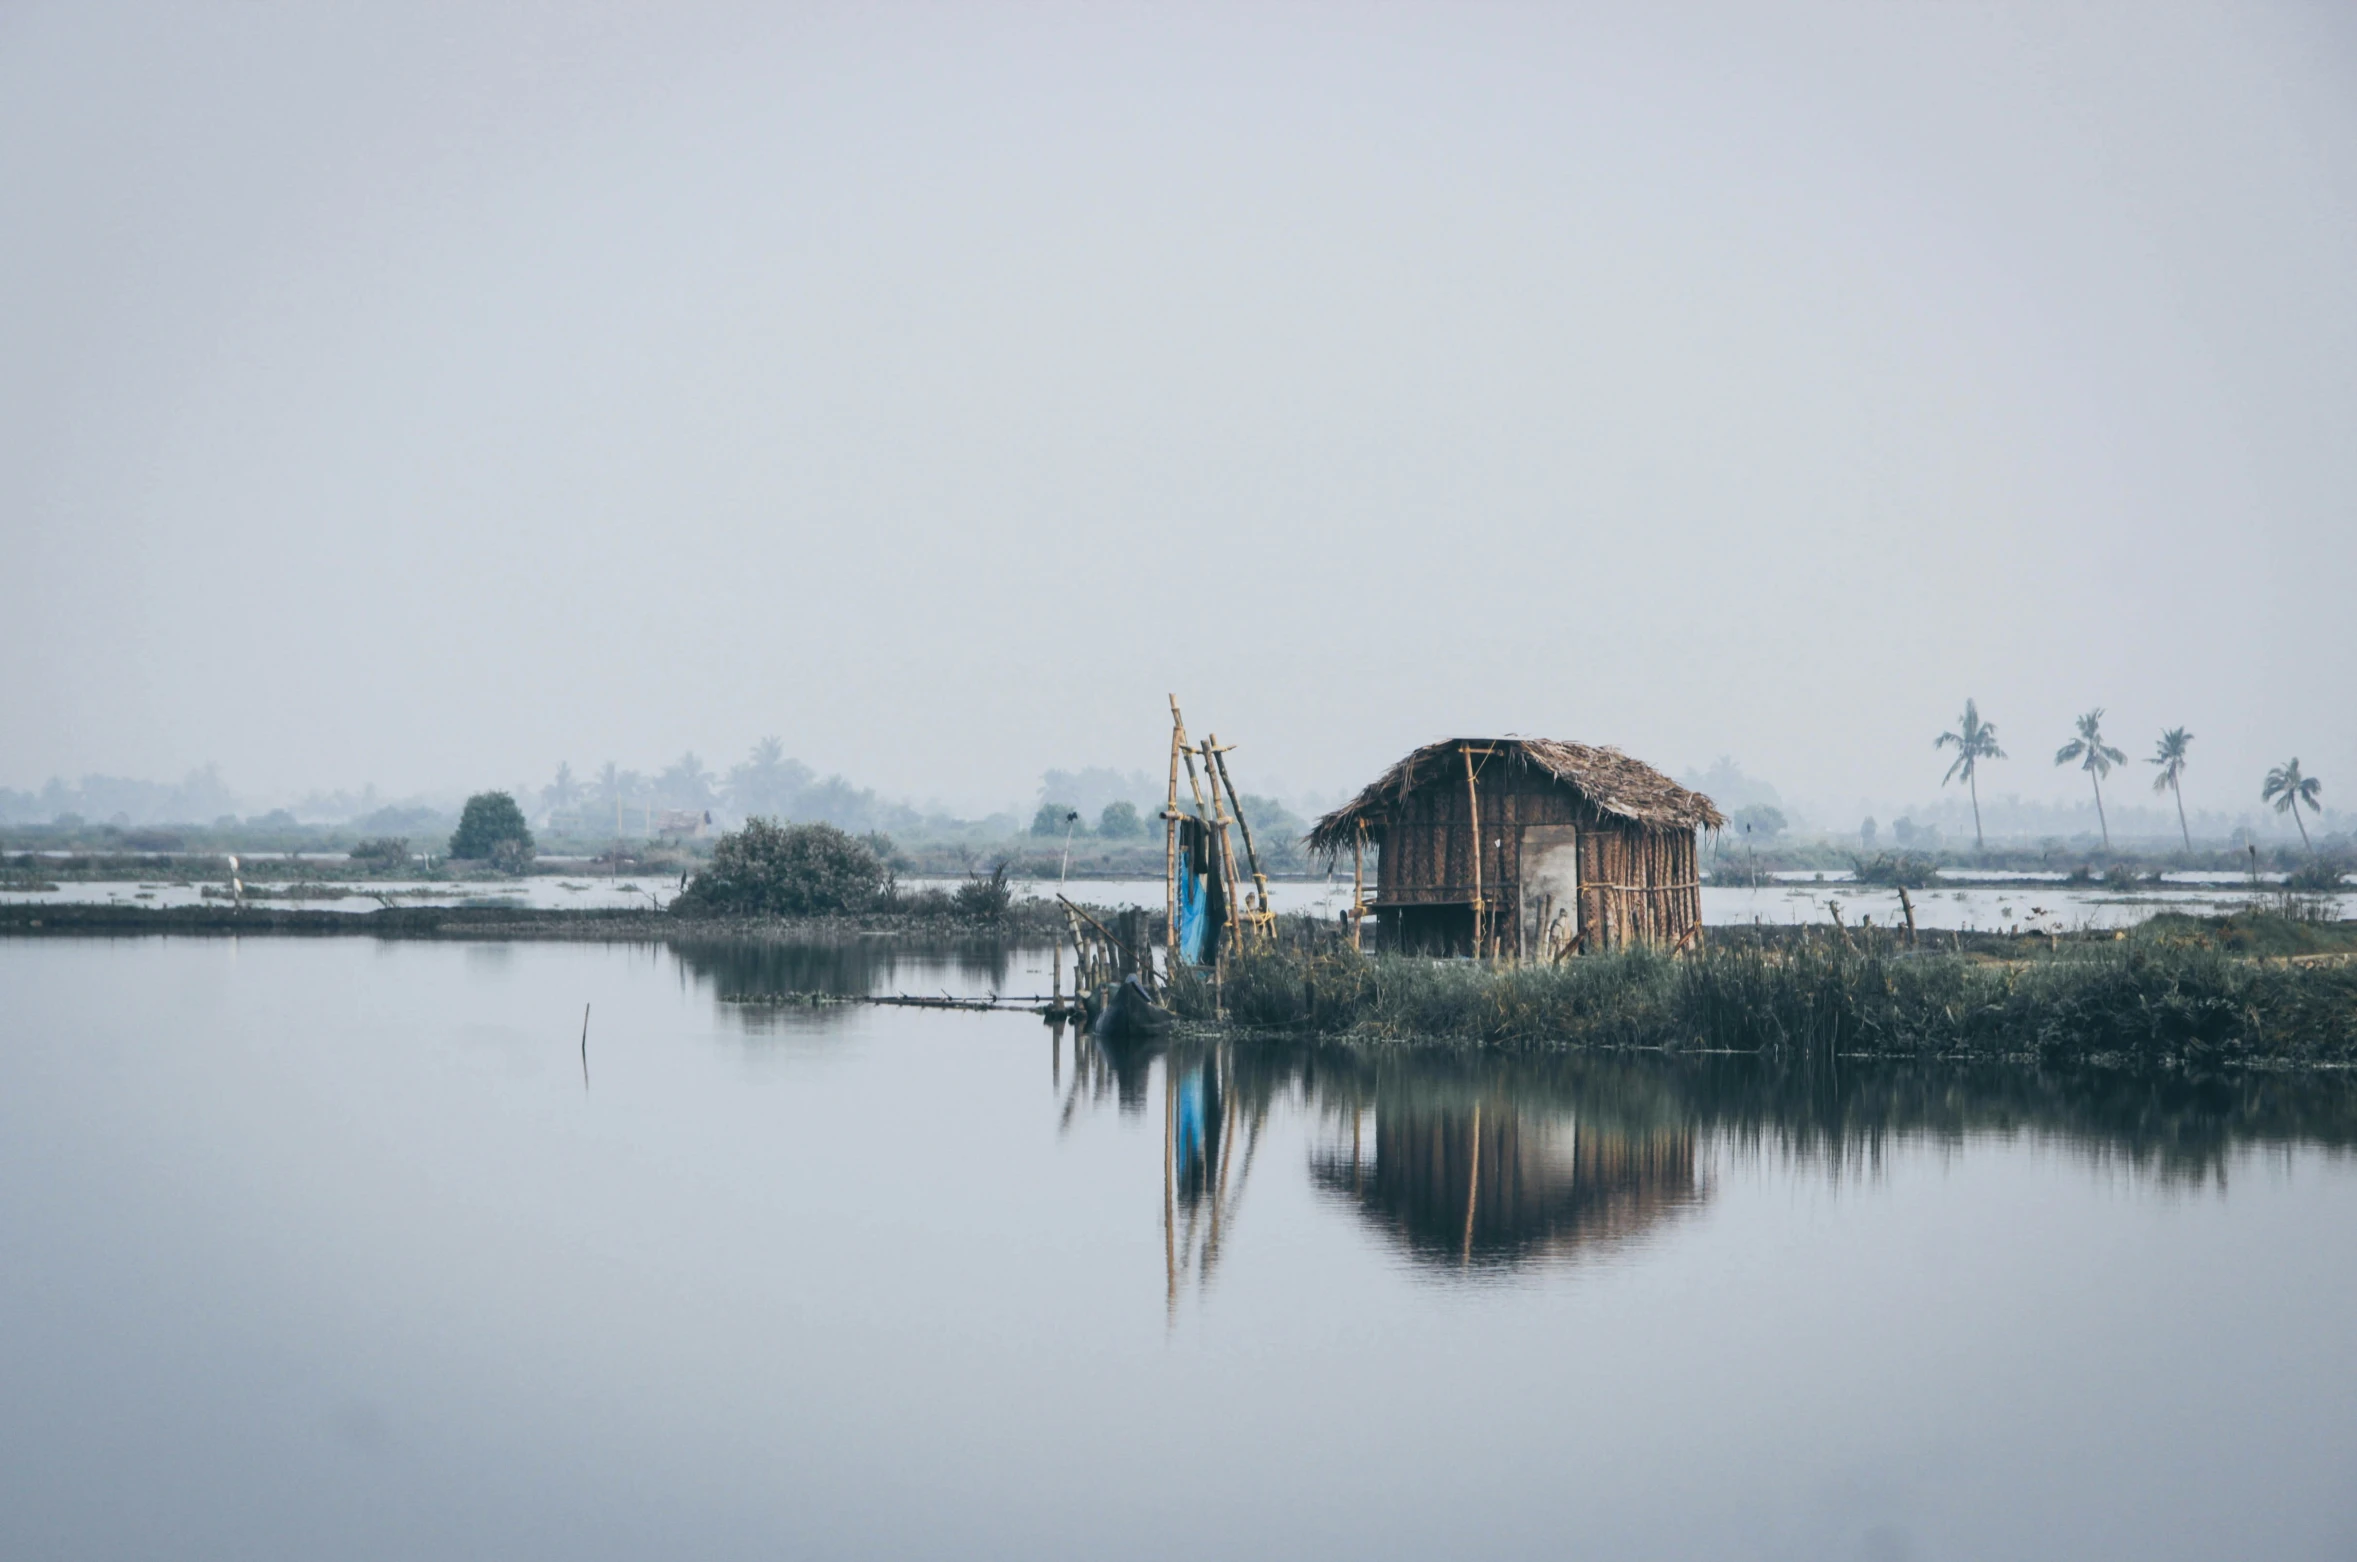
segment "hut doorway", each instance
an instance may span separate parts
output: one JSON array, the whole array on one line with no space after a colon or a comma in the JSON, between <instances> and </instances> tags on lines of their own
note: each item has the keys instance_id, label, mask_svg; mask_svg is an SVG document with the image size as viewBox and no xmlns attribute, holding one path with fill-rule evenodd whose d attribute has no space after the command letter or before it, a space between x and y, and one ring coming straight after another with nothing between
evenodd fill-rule
<instances>
[{"instance_id":1,"label":"hut doorway","mask_svg":"<svg viewBox=\"0 0 2357 1562\"><path fill-rule=\"evenodd\" d=\"M1397 953L1446 958L1469 957L1475 953L1475 922L1471 903L1404 905L1382 908L1391 947Z\"/></svg>"},{"instance_id":2,"label":"hut doorway","mask_svg":"<svg viewBox=\"0 0 2357 1562\"><path fill-rule=\"evenodd\" d=\"M1534 959L1551 960L1576 941L1582 928L1579 861L1581 831L1571 824L1533 824L1522 828L1519 851L1520 873L1517 889L1521 952Z\"/></svg>"}]
</instances>

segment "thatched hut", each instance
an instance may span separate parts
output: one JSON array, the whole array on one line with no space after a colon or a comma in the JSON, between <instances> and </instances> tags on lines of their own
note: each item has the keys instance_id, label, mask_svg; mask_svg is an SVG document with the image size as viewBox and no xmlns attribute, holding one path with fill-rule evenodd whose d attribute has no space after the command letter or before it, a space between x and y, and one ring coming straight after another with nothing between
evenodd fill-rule
<instances>
[{"instance_id":1,"label":"thatched hut","mask_svg":"<svg viewBox=\"0 0 2357 1562\"><path fill-rule=\"evenodd\" d=\"M1697 937L1701 923L1697 831L1723 829L1725 821L1711 800L1615 749L1543 739L1453 739L1421 747L1396 764L1348 804L1319 820L1307 838L1312 851L1333 859L1366 845L1379 849L1374 907L1385 942L1396 949L1437 953L1509 954L1529 959L1641 943L1678 947Z\"/></svg>"}]
</instances>

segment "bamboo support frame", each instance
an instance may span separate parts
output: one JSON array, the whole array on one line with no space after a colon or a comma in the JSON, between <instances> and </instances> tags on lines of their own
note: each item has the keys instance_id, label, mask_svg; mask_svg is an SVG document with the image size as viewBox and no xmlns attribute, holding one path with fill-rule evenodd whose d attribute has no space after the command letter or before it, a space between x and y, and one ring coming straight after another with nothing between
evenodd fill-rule
<instances>
[{"instance_id":1,"label":"bamboo support frame","mask_svg":"<svg viewBox=\"0 0 2357 1562\"><path fill-rule=\"evenodd\" d=\"M1256 906L1248 915L1251 921L1274 946L1275 919L1268 892L1268 881L1258 862L1247 819L1224 758L1230 747L1208 746L1217 771L1218 782L1224 787L1229 804L1234 810L1236 823L1245 848L1247 862L1255 886Z\"/></svg>"}]
</instances>

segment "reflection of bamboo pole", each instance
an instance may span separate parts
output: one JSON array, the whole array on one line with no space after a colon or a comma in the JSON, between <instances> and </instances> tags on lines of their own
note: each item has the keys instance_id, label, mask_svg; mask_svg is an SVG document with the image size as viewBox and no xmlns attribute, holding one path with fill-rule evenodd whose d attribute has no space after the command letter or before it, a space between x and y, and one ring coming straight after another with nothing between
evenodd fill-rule
<instances>
[{"instance_id":1,"label":"reflection of bamboo pole","mask_svg":"<svg viewBox=\"0 0 2357 1562\"><path fill-rule=\"evenodd\" d=\"M1166 1281L1166 1313L1175 1316L1176 1294L1175 1212L1173 1183L1174 1175L1176 1095L1173 1059L1166 1053L1163 1062L1165 1085L1165 1138L1163 1150L1163 1222L1165 1234Z\"/></svg>"},{"instance_id":2,"label":"reflection of bamboo pole","mask_svg":"<svg viewBox=\"0 0 2357 1562\"><path fill-rule=\"evenodd\" d=\"M1471 1151L1468 1196L1465 1216L1461 1257L1461 1268L1469 1265L1471 1243L1473 1238L1478 1192L1480 1164L1481 1102L1476 1098L1473 1110L1471 1136Z\"/></svg>"},{"instance_id":3,"label":"reflection of bamboo pole","mask_svg":"<svg viewBox=\"0 0 2357 1562\"><path fill-rule=\"evenodd\" d=\"M1203 1271L1206 1276L1217 1257L1222 1227L1222 1208L1226 1200L1236 1108L1235 1097L1224 1051L1214 1054L1213 1067L1219 1083L1222 1101L1221 1129L1218 1150L1219 1169L1214 1190L1209 1234L1203 1257Z\"/></svg>"}]
</instances>

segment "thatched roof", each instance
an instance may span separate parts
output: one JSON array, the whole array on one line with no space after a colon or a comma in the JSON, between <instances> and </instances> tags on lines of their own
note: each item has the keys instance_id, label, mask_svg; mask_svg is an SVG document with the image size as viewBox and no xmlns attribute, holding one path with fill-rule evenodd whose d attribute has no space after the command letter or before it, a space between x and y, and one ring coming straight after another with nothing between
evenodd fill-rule
<instances>
[{"instance_id":1,"label":"thatched roof","mask_svg":"<svg viewBox=\"0 0 2357 1562\"><path fill-rule=\"evenodd\" d=\"M1362 821L1375 836L1403 796L1419 787L1434 784L1463 785L1463 746L1494 751L1475 761L1484 778L1494 776L1500 766L1528 766L1577 792L1602 812L1657 829L1724 828L1726 820L1708 797L1679 786L1663 773L1612 748L1545 739L1511 738L1457 738L1425 745L1399 761L1349 803L1318 820L1306 839L1312 852L1333 853L1349 848Z\"/></svg>"}]
</instances>

